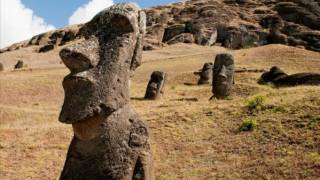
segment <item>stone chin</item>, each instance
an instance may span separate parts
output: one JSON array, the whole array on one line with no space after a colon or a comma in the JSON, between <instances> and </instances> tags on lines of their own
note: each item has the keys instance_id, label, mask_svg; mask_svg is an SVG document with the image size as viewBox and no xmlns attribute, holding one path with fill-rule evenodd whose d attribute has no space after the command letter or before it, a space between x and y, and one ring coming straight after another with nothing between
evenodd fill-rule
<instances>
[{"instance_id":1,"label":"stone chin","mask_svg":"<svg viewBox=\"0 0 320 180\"><path fill-rule=\"evenodd\" d=\"M222 83L218 85L220 86L216 86L213 88L214 96L218 98L222 98L227 96L230 95L230 89L232 89L228 86L227 82L220 82Z\"/></svg>"}]
</instances>

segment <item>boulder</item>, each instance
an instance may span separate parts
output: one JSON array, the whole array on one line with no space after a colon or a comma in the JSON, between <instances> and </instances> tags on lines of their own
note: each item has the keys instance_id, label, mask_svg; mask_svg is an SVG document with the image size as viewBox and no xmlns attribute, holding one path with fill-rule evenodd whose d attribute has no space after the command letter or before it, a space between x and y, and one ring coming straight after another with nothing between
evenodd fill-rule
<instances>
[{"instance_id":1,"label":"boulder","mask_svg":"<svg viewBox=\"0 0 320 180\"><path fill-rule=\"evenodd\" d=\"M40 48L39 48L38 52L40 53L44 53L50 51L54 49L54 45L52 44L47 44L49 45L45 45Z\"/></svg>"},{"instance_id":2,"label":"boulder","mask_svg":"<svg viewBox=\"0 0 320 180\"><path fill-rule=\"evenodd\" d=\"M171 39L176 36L180 34L185 33L185 24L178 24L176 25L170 26L166 28L165 27L165 31L164 33L163 40L161 41L165 42L169 41Z\"/></svg>"},{"instance_id":3,"label":"boulder","mask_svg":"<svg viewBox=\"0 0 320 180\"><path fill-rule=\"evenodd\" d=\"M180 34L174 37L168 41L167 40L167 44L172 45L170 44L183 43L194 43L195 39L194 41L194 37L193 34L189 33L183 33L181 34Z\"/></svg>"}]
</instances>

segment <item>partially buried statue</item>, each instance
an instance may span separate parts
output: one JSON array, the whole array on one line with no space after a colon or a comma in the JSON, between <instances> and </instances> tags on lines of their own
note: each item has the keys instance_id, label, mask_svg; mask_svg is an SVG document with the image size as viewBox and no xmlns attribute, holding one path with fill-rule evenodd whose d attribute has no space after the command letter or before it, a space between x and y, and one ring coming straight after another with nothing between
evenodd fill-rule
<instances>
[{"instance_id":1,"label":"partially buried statue","mask_svg":"<svg viewBox=\"0 0 320 180\"><path fill-rule=\"evenodd\" d=\"M65 92L65 99L59 119L62 123L72 124L74 136L70 145L65 164L60 179L65 180L78 180L82 179L99 180L154 180L148 128L129 105L129 85L130 77L141 62L142 45L145 32L145 14L133 4L117 4L106 9L95 16L90 22L86 23L80 31L85 34L85 40L80 41L61 50L60 55L65 65L70 69L71 73L64 78L63 85Z\"/></svg>"},{"instance_id":2,"label":"partially buried statue","mask_svg":"<svg viewBox=\"0 0 320 180\"><path fill-rule=\"evenodd\" d=\"M213 68L213 72L212 89L213 95L210 99L214 97L218 98L219 99L224 98L230 95L231 91L234 81L234 59L232 55L230 54L225 53L223 54L219 54L216 56Z\"/></svg>"},{"instance_id":3,"label":"partially buried statue","mask_svg":"<svg viewBox=\"0 0 320 180\"><path fill-rule=\"evenodd\" d=\"M258 82L260 84L271 83L275 86L277 87L286 86L308 85L320 85L320 74L314 73L300 73L289 75L287 74L278 67L277 66L273 66L270 70L270 71L263 73Z\"/></svg>"},{"instance_id":4,"label":"partially buried statue","mask_svg":"<svg viewBox=\"0 0 320 180\"><path fill-rule=\"evenodd\" d=\"M206 63L202 66L204 67L198 72L193 73L200 76L200 79L198 81L198 85L209 84L211 79L212 79L212 72L213 64L211 63Z\"/></svg>"},{"instance_id":5,"label":"partially buried statue","mask_svg":"<svg viewBox=\"0 0 320 180\"><path fill-rule=\"evenodd\" d=\"M164 91L164 87L167 80L167 74L163 72L159 71L154 71L151 75L151 77L148 83L145 95L145 99L153 100L158 99L163 95Z\"/></svg>"}]
</instances>

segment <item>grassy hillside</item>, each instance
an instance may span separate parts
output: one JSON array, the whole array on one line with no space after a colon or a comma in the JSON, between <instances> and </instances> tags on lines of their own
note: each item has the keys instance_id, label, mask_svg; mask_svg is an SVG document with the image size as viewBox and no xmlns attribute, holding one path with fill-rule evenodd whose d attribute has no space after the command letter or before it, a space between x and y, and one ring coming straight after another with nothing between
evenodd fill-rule
<instances>
[{"instance_id":1,"label":"grassy hillside","mask_svg":"<svg viewBox=\"0 0 320 180\"><path fill-rule=\"evenodd\" d=\"M178 44L159 50L144 53L144 63L136 72L131 89L132 104L149 126L151 131L157 179L169 180L174 179L286 179L320 179L320 87L312 86L304 86L289 88L275 89L270 86L257 85L256 81L260 77L261 73L246 73L236 74L236 83L232 94L228 99L208 101L212 94L210 85L196 86L197 77L192 74L203 66L203 62L212 62L216 53L228 51L234 55L237 68L244 67L263 69L267 69L274 65L278 65L285 71L289 73L306 72L320 72L320 53L279 45L272 45L235 51L231 51L220 47L205 47ZM63 101L63 91L61 83L68 70L61 65L56 53L49 53L47 58L52 59L54 66L46 64L38 67L34 62L39 61L38 57L30 55L28 60L34 70L8 71L0 73L0 179L57 179L62 169L69 143L72 137L72 127L58 122L58 117ZM170 74L164 97L157 101L144 101L143 97L149 76L153 70L161 70ZM239 131L244 120L251 121L255 126L252 131ZM257 96L264 100L257 104ZM5 54L1 55L1 61L5 59ZM47 56L43 55L41 60L45 61Z\"/></svg>"}]
</instances>

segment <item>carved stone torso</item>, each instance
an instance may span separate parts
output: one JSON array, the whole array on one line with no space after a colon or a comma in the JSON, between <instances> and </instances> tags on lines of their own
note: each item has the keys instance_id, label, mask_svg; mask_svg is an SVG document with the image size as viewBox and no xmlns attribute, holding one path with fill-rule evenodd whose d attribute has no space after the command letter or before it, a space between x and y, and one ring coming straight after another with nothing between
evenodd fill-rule
<instances>
[{"instance_id":1,"label":"carved stone torso","mask_svg":"<svg viewBox=\"0 0 320 180\"><path fill-rule=\"evenodd\" d=\"M101 118L97 127L98 133L90 139L81 140L83 139L76 134L69 147L68 158L65 164L65 168L61 175L61 179L67 180L70 179L88 179L93 180L97 179L123 180L136 178L137 179L151 179L153 175L152 172L152 158L150 153L149 134L147 127L135 112L131 109L129 105L127 105L120 109L119 109L106 118Z\"/></svg>"}]
</instances>

